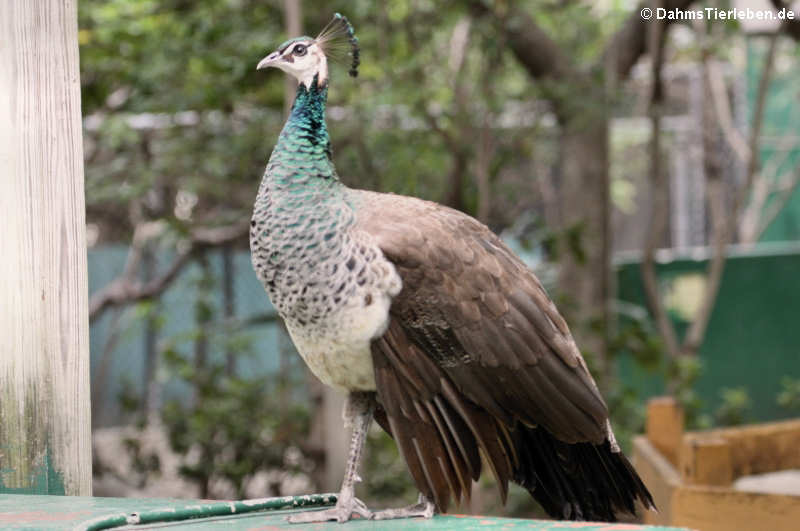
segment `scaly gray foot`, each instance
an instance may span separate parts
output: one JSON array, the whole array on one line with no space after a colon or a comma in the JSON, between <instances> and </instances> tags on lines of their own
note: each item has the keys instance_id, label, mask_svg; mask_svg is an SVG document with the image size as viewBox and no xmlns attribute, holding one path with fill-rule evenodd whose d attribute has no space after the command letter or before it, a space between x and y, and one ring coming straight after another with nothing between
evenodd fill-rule
<instances>
[{"instance_id":1,"label":"scaly gray foot","mask_svg":"<svg viewBox=\"0 0 800 531\"><path fill-rule=\"evenodd\" d=\"M372 519L377 520L383 520L405 518L415 517L430 518L434 515L435 509L435 505L431 502L427 500L424 496L420 495L418 503L406 507L395 509L387 509L373 513Z\"/></svg>"},{"instance_id":2,"label":"scaly gray foot","mask_svg":"<svg viewBox=\"0 0 800 531\"><path fill-rule=\"evenodd\" d=\"M336 521L340 523L346 522L350 520L354 514L366 519L370 519L373 514L362 501L354 497L348 498L340 498L335 507L320 511L310 511L289 515L287 519L289 523L295 524L304 523L316 523L330 521Z\"/></svg>"}]
</instances>

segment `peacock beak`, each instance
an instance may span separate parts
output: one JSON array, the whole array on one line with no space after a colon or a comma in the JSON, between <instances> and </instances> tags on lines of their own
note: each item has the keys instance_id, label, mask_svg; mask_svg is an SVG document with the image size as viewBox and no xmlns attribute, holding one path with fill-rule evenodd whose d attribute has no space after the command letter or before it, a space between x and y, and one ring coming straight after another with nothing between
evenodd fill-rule
<instances>
[{"instance_id":1,"label":"peacock beak","mask_svg":"<svg viewBox=\"0 0 800 531\"><path fill-rule=\"evenodd\" d=\"M259 62L257 66L257 70L259 70L273 66L277 63L281 56L279 52L275 51L264 58Z\"/></svg>"}]
</instances>

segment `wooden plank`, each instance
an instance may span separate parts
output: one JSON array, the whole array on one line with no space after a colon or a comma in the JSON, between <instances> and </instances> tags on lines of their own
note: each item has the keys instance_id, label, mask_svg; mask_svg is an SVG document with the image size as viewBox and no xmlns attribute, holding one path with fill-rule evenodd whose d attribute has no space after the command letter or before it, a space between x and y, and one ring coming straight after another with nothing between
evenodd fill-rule
<instances>
[{"instance_id":1,"label":"wooden plank","mask_svg":"<svg viewBox=\"0 0 800 531\"><path fill-rule=\"evenodd\" d=\"M91 494L91 479L87 281L82 144L76 0L3 0L0 5L0 211L3 215L2 246L3 257L0 261L0 350L0 492L25 492Z\"/></svg>"},{"instance_id":2,"label":"wooden plank","mask_svg":"<svg viewBox=\"0 0 800 531\"><path fill-rule=\"evenodd\" d=\"M646 426L646 435L650 441L673 465L677 466L684 428L684 411L673 397L659 397L650 400L647 405Z\"/></svg>"},{"instance_id":3,"label":"wooden plank","mask_svg":"<svg viewBox=\"0 0 800 531\"><path fill-rule=\"evenodd\" d=\"M682 481L687 484L719 486L728 486L732 485L733 477L730 444L723 437L697 437L687 434L682 447L680 459L680 472Z\"/></svg>"},{"instance_id":4,"label":"wooden plank","mask_svg":"<svg viewBox=\"0 0 800 531\"><path fill-rule=\"evenodd\" d=\"M800 497L795 496L740 492L716 487L687 486L676 489L673 499L672 510L673 518L672 525L683 526L709 531L728 531L735 529L782 531L795 531L800 521Z\"/></svg>"},{"instance_id":5,"label":"wooden plank","mask_svg":"<svg viewBox=\"0 0 800 531\"><path fill-rule=\"evenodd\" d=\"M680 485L680 478L678 472L672 465L651 443L645 436L634 437L633 446L633 462L636 469L643 481L650 491L659 512L641 510L644 523L651 525L668 525L672 519L672 497L676 487Z\"/></svg>"},{"instance_id":6,"label":"wooden plank","mask_svg":"<svg viewBox=\"0 0 800 531\"><path fill-rule=\"evenodd\" d=\"M765 473L787 469L800 468L800 419L786 421L760 424L698 432L692 435L698 437L724 439L730 447L732 473L734 479L741 476Z\"/></svg>"}]
</instances>

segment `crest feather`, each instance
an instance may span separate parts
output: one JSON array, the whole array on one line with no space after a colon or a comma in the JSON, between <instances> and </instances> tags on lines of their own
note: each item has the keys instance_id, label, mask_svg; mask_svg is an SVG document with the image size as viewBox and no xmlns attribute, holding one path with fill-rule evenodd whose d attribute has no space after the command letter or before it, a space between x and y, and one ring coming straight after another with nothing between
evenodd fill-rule
<instances>
[{"instance_id":1,"label":"crest feather","mask_svg":"<svg viewBox=\"0 0 800 531\"><path fill-rule=\"evenodd\" d=\"M358 73L358 67L360 63L360 49L358 43L358 38L354 35L354 30L348 19L343 15L336 13L333 18L323 29L315 40L316 42L328 56L334 59L341 58L348 53L344 51L349 47L349 53L351 59L349 74L353 77L357 77Z\"/></svg>"}]
</instances>

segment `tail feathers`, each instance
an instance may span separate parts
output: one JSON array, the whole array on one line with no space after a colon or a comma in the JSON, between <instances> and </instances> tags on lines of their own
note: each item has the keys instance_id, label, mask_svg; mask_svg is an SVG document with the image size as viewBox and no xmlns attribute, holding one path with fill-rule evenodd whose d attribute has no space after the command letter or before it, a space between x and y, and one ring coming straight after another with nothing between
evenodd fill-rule
<instances>
[{"instance_id":1,"label":"tail feathers","mask_svg":"<svg viewBox=\"0 0 800 531\"><path fill-rule=\"evenodd\" d=\"M616 521L618 512L635 514L635 503L637 499L649 508L655 508L651 495L626 457L620 452L613 452L608 441L598 445L587 443L570 444L559 441L542 428L529 428L519 425L514 432L514 445L519 458L518 466L514 472L514 481L525 487L551 516L559 519L598 521Z\"/></svg>"}]
</instances>

